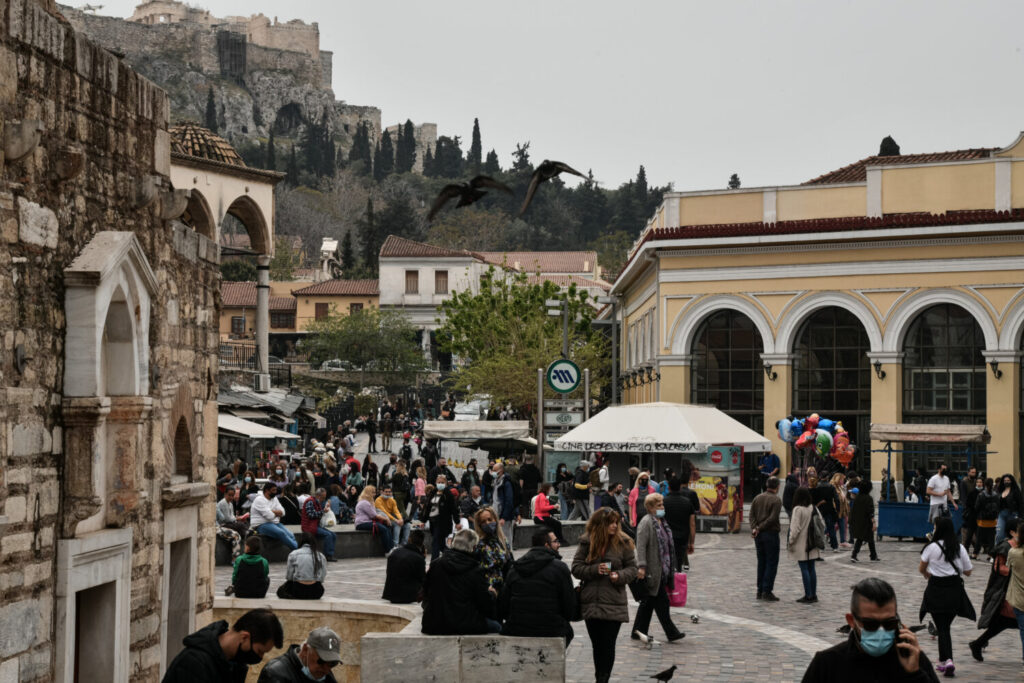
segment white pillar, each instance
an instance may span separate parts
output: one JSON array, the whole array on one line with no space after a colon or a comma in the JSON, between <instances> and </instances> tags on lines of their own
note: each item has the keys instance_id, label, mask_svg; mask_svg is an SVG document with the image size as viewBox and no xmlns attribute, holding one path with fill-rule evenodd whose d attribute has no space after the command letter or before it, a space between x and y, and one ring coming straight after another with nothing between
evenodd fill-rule
<instances>
[{"instance_id":1,"label":"white pillar","mask_svg":"<svg viewBox=\"0 0 1024 683\"><path fill-rule=\"evenodd\" d=\"M432 353L431 348L431 329L422 329L422 349L429 368L433 369Z\"/></svg>"},{"instance_id":2,"label":"white pillar","mask_svg":"<svg viewBox=\"0 0 1024 683\"><path fill-rule=\"evenodd\" d=\"M256 330L256 340L259 363L257 370L260 374L269 374L269 360L269 266L271 258L267 255L259 255L257 259L257 307Z\"/></svg>"}]
</instances>

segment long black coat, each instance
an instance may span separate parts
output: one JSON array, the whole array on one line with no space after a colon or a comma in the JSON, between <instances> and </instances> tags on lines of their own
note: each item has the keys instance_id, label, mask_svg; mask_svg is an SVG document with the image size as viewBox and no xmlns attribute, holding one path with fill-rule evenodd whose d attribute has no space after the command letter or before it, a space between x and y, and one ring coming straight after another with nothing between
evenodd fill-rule
<instances>
[{"instance_id":1,"label":"long black coat","mask_svg":"<svg viewBox=\"0 0 1024 683\"><path fill-rule=\"evenodd\" d=\"M530 637L567 637L573 634L570 620L575 607L576 597L569 569L556 552L546 547L534 547L513 564L501 592L499 600L499 616L505 620L502 635Z\"/></svg>"},{"instance_id":2,"label":"long black coat","mask_svg":"<svg viewBox=\"0 0 1024 683\"><path fill-rule=\"evenodd\" d=\"M430 563L424 586L422 632L428 635L458 635L483 634L487 632L486 618L491 612L493 605L488 588L486 575L476 555L459 550L453 549Z\"/></svg>"},{"instance_id":3,"label":"long black coat","mask_svg":"<svg viewBox=\"0 0 1024 683\"><path fill-rule=\"evenodd\" d=\"M455 525L459 523L459 508L453 495L449 489L441 489L441 494L438 505L439 513L432 521L430 531L432 536L439 533L443 537L450 535ZM431 520L432 498L428 498L424 504L423 519Z\"/></svg>"},{"instance_id":4,"label":"long black coat","mask_svg":"<svg viewBox=\"0 0 1024 683\"><path fill-rule=\"evenodd\" d=\"M851 534L854 540L868 541L874 532L873 527L874 503L869 493L857 494L852 504L850 515L850 524Z\"/></svg>"},{"instance_id":5,"label":"long black coat","mask_svg":"<svg viewBox=\"0 0 1024 683\"><path fill-rule=\"evenodd\" d=\"M993 565L984 595L980 616L977 623L978 629L986 629L992 624L992 620L1000 611L1004 602L1010 580L1010 575L1002 576ZM995 549L994 556L1002 556L1004 563L1010 549L1009 542L1004 540Z\"/></svg>"},{"instance_id":6,"label":"long black coat","mask_svg":"<svg viewBox=\"0 0 1024 683\"><path fill-rule=\"evenodd\" d=\"M421 598L421 594L426 574L425 556L419 548L410 544L406 544L395 550L388 558L385 585L383 591L382 598L394 603L405 604L416 602Z\"/></svg>"},{"instance_id":7,"label":"long black coat","mask_svg":"<svg viewBox=\"0 0 1024 683\"><path fill-rule=\"evenodd\" d=\"M802 678L802 683L888 683L892 682L921 683L937 682L938 678L930 661L922 650L919 656L919 670L913 674L906 673L899 661L895 646L879 658L871 656L863 652L856 643L856 637L852 633L846 641L816 653Z\"/></svg>"}]
</instances>

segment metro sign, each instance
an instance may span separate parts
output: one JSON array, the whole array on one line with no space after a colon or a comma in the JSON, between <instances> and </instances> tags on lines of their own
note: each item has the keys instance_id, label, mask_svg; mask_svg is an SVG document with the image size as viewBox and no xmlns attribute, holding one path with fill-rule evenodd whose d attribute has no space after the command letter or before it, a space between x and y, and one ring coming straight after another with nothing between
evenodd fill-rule
<instances>
[{"instance_id":1,"label":"metro sign","mask_svg":"<svg viewBox=\"0 0 1024 683\"><path fill-rule=\"evenodd\" d=\"M560 359L553 362L548 366L546 374L547 383L554 391L564 394L570 393L579 387L582 377L582 373L576 364L570 360L566 359Z\"/></svg>"}]
</instances>

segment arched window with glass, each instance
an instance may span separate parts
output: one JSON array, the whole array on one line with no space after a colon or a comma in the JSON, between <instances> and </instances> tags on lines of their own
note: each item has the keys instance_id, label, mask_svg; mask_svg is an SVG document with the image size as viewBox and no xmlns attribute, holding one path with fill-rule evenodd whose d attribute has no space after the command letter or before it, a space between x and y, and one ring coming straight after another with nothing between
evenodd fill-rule
<instances>
[{"instance_id":1,"label":"arched window with glass","mask_svg":"<svg viewBox=\"0 0 1024 683\"><path fill-rule=\"evenodd\" d=\"M909 326L904 341L903 422L919 424L986 424L986 367L982 352L985 348L984 332L970 312L954 304L938 304L923 310ZM904 442L904 471L924 467L927 473L932 474L945 462L955 475L963 475L968 466L966 449L962 446ZM985 469L985 455L972 457L972 464L981 470Z\"/></svg>"}]
</instances>

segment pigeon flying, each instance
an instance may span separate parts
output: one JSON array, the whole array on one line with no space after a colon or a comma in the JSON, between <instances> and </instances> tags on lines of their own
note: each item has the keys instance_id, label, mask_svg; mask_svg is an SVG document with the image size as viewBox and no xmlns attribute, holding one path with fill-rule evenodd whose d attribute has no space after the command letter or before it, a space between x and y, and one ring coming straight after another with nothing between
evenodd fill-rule
<instances>
[{"instance_id":1,"label":"pigeon flying","mask_svg":"<svg viewBox=\"0 0 1024 683\"><path fill-rule=\"evenodd\" d=\"M670 668L663 671L655 675L650 677L659 681L666 682L672 678L677 667L676 665L672 665Z\"/></svg>"},{"instance_id":2,"label":"pigeon flying","mask_svg":"<svg viewBox=\"0 0 1024 683\"><path fill-rule=\"evenodd\" d=\"M488 193L480 188L485 187L502 191L511 194L512 190L506 185L487 176L478 175L467 183L455 184L448 184L441 191L435 200L428 215L428 220L432 220L449 200L458 197L457 207L467 206L475 202Z\"/></svg>"},{"instance_id":3,"label":"pigeon flying","mask_svg":"<svg viewBox=\"0 0 1024 683\"><path fill-rule=\"evenodd\" d=\"M548 181L564 172L571 173L584 178L588 177L564 163L556 161L544 160L536 169L533 173L526 197L518 215L522 216L530 204L535 194L540 183Z\"/></svg>"}]
</instances>

